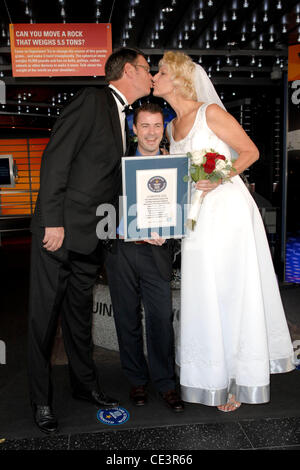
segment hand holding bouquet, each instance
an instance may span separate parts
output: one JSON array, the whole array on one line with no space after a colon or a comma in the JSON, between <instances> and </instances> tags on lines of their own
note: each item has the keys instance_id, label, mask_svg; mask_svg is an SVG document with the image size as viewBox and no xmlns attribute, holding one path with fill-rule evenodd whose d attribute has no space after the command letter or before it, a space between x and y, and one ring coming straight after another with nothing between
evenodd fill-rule
<instances>
[{"instance_id":1,"label":"hand holding bouquet","mask_svg":"<svg viewBox=\"0 0 300 470\"><path fill-rule=\"evenodd\" d=\"M209 150L205 149L198 151L188 152L187 156L191 158L190 175L185 175L185 181L188 181L190 177L195 182L203 180L208 180L211 182L218 182L221 178L222 182L231 181L229 176L231 171L236 171L232 164L232 162L222 155L212 149ZM201 190L196 190L193 196L193 200L192 200L187 221L187 227L193 231L199 214L199 213L203 198Z\"/></svg>"}]
</instances>

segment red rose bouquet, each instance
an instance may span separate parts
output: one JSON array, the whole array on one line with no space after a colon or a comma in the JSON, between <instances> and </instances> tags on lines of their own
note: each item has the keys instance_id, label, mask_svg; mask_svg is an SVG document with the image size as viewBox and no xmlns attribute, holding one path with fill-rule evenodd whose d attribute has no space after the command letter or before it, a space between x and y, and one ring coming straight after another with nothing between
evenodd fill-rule
<instances>
[{"instance_id":1,"label":"red rose bouquet","mask_svg":"<svg viewBox=\"0 0 300 470\"><path fill-rule=\"evenodd\" d=\"M222 182L230 181L229 175L232 170L236 171L232 164L232 162L223 155L220 154L212 149L208 150L204 149L199 151L188 152L187 156L191 158L190 175L185 176L185 181L192 180L195 182L206 179L212 182L216 182L222 179ZM192 230L194 229L203 199L202 192L204 191L196 190L193 196L187 220L187 227Z\"/></svg>"}]
</instances>

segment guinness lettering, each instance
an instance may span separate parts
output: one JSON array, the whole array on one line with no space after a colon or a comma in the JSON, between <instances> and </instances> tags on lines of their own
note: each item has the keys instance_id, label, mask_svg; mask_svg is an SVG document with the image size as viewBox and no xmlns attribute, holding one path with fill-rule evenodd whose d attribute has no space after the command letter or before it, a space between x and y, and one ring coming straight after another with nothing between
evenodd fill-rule
<instances>
[{"instance_id":1,"label":"guinness lettering","mask_svg":"<svg viewBox=\"0 0 300 470\"><path fill-rule=\"evenodd\" d=\"M98 313L99 315L112 317L113 315L113 311L112 306L111 304L107 305L106 303L99 302L95 302L93 308L93 312L94 314Z\"/></svg>"}]
</instances>

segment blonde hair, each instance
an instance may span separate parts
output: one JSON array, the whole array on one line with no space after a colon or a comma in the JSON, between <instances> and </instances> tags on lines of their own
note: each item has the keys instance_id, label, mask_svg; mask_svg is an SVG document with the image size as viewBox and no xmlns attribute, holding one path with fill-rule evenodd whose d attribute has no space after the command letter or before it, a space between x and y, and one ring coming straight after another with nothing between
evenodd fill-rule
<instances>
[{"instance_id":1,"label":"blonde hair","mask_svg":"<svg viewBox=\"0 0 300 470\"><path fill-rule=\"evenodd\" d=\"M181 95L185 98L197 101L197 97L193 82L194 78L194 74L195 66L191 58L182 52L177 52L169 51L164 54L163 58L159 61L159 66L166 65L170 73L174 86L178 87Z\"/></svg>"}]
</instances>

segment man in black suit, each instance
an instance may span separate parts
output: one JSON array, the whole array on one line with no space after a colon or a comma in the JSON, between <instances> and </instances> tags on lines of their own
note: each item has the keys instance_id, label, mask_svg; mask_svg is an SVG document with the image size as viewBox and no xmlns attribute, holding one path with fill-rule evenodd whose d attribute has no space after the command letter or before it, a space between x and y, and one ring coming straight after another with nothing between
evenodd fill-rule
<instances>
[{"instance_id":1,"label":"man in black suit","mask_svg":"<svg viewBox=\"0 0 300 470\"><path fill-rule=\"evenodd\" d=\"M104 244L97 238L96 227L99 220L96 215L97 206L104 203L116 204L121 188L121 157L126 153L128 129L123 106L130 104L139 98L150 93L152 82L149 66L142 52L134 49L124 48L113 53L108 59L105 66L106 78L110 85L103 89L85 88L66 107L54 126L50 140L43 155L41 168L40 189L32 224L32 248L29 329L29 370L30 396L36 423L42 432L51 433L57 431L57 422L52 409L52 388L50 378L50 357L58 314L60 311L65 348L68 356L71 383L74 398L86 400L101 406L116 406L119 401L107 396L99 387L98 377L92 354L93 345L91 332L92 312L92 289L105 255Z\"/></svg>"},{"instance_id":2,"label":"man in black suit","mask_svg":"<svg viewBox=\"0 0 300 470\"><path fill-rule=\"evenodd\" d=\"M143 406L147 400L146 383L151 379L156 389L170 408L176 412L183 411L183 404L175 388L174 351L174 340L172 302L170 282L172 273L172 256L175 240L160 239L134 242L126 242L121 239L123 229L121 221L119 229L120 237L117 241L117 249L108 254L105 264L110 290L119 345L120 355L123 370L131 385L130 397L136 406ZM143 105L135 111L133 128L138 138L138 144L136 155L156 155L160 154L159 145L163 137L164 125L163 112L159 106L152 103L148 103ZM141 299L144 304L148 358L148 365L145 358L143 348L143 334L140 303Z\"/></svg>"}]
</instances>

